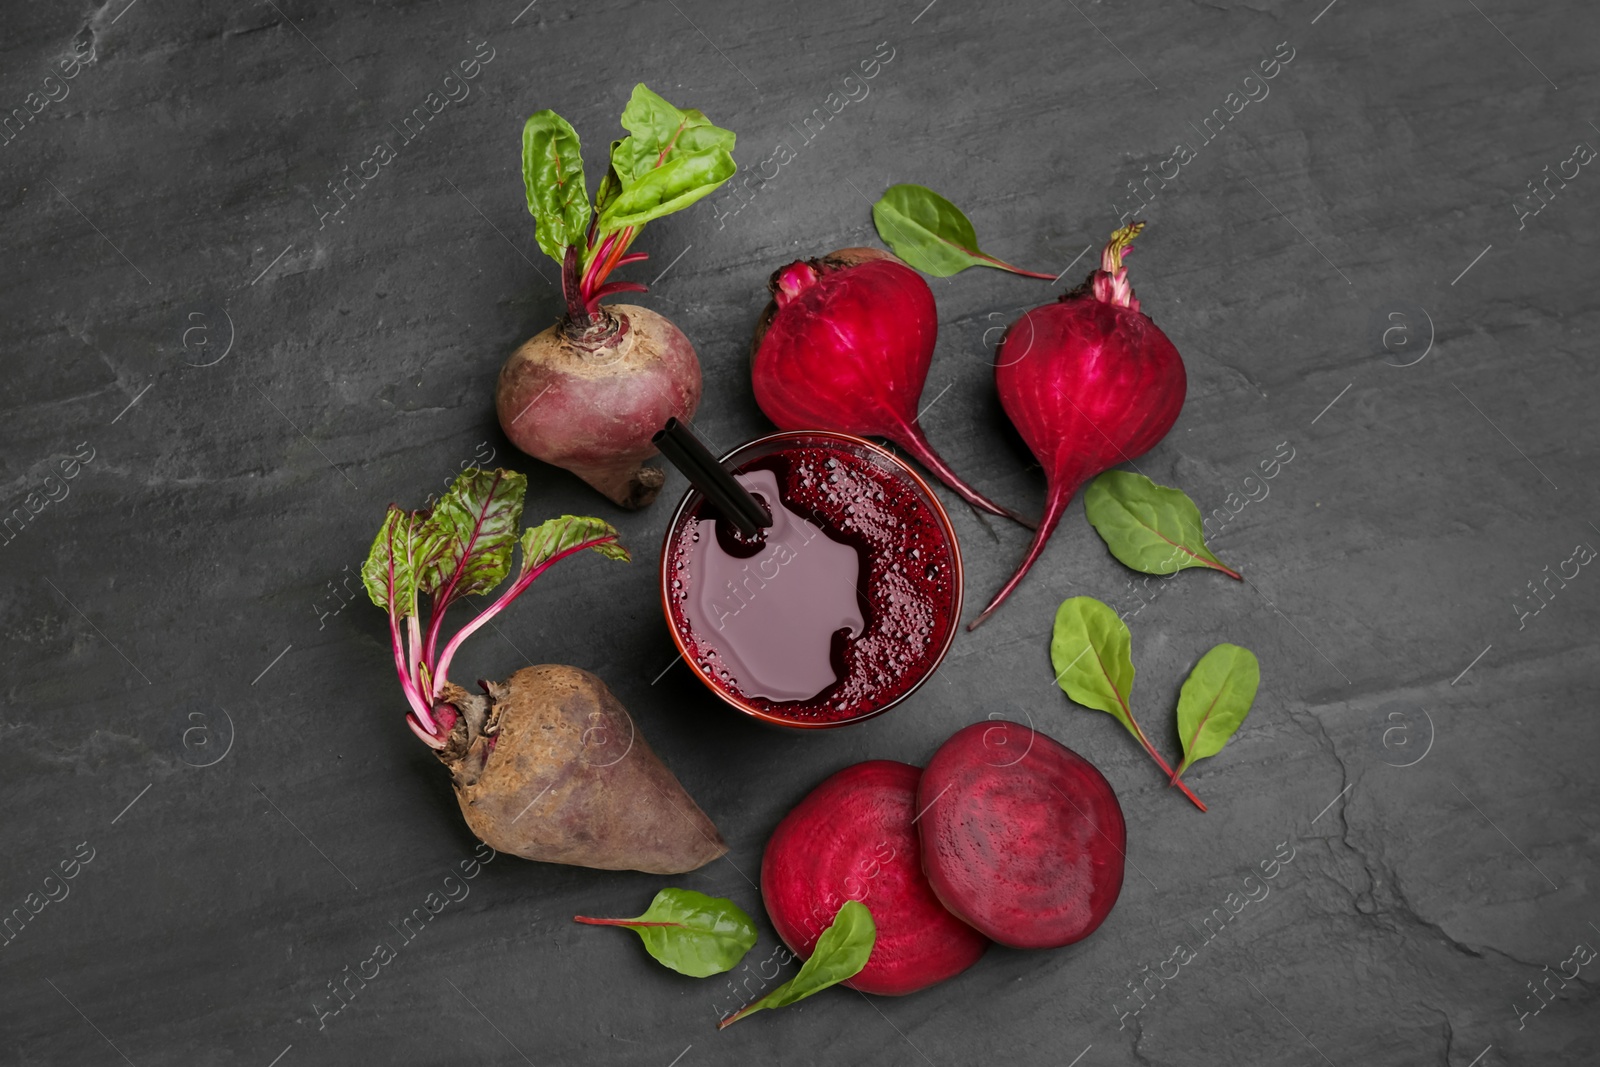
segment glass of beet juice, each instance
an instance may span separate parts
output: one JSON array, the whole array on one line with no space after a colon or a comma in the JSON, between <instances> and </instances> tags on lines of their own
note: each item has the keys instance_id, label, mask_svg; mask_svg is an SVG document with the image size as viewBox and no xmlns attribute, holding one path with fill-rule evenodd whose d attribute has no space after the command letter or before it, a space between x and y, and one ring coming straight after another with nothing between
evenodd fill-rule
<instances>
[{"instance_id":1,"label":"glass of beet juice","mask_svg":"<svg viewBox=\"0 0 1600 1067\"><path fill-rule=\"evenodd\" d=\"M662 553L662 595L669 629L686 662L705 685L732 706L765 722L800 728L836 727L879 715L910 695L937 668L953 641L962 606L963 576L958 543L946 513L924 480L891 453L867 440L833 431L776 433L745 444L722 458L723 465L773 513L773 524L750 539L697 491L690 490L671 519Z\"/></svg>"}]
</instances>

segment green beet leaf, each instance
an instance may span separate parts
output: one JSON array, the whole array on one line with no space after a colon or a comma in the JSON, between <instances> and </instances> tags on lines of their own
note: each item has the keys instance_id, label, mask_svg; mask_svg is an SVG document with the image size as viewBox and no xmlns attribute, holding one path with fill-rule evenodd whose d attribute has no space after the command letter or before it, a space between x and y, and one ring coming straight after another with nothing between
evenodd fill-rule
<instances>
[{"instance_id":1,"label":"green beet leaf","mask_svg":"<svg viewBox=\"0 0 1600 1067\"><path fill-rule=\"evenodd\" d=\"M889 188L872 207L874 223L880 236L902 260L919 270L936 277L947 277L974 266L988 266L1031 277L1053 280L1053 276L1024 270L987 255L980 250L974 227L958 207L932 190L913 184L897 184Z\"/></svg>"},{"instance_id":2,"label":"green beet leaf","mask_svg":"<svg viewBox=\"0 0 1600 1067\"><path fill-rule=\"evenodd\" d=\"M526 492L526 476L502 469L490 471L467 467L435 505L422 530L422 548L419 554L418 589L448 604L462 596L485 593L500 583L509 572Z\"/></svg>"},{"instance_id":3,"label":"green beet leaf","mask_svg":"<svg viewBox=\"0 0 1600 1067\"><path fill-rule=\"evenodd\" d=\"M1260 672L1258 659L1249 649L1225 643L1214 647L1200 659L1182 686L1177 714L1178 728L1184 751L1184 758L1172 776L1173 783L1194 761L1215 755L1238 730L1249 713L1259 686Z\"/></svg>"},{"instance_id":4,"label":"green beet leaf","mask_svg":"<svg viewBox=\"0 0 1600 1067\"><path fill-rule=\"evenodd\" d=\"M1180 490L1158 484L1141 474L1111 469L1098 476L1084 493L1085 514L1115 558L1132 569L1148 574L1170 575L1179 570L1194 567L1208 567L1240 580L1241 575L1221 562L1204 543L1200 509Z\"/></svg>"},{"instance_id":5,"label":"green beet leaf","mask_svg":"<svg viewBox=\"0 0 1600 1067\"><path fill-rule=\"evenodd\" d=\"M730 900L712 897L695 891L669 887L661 889L643 915L628 919L604 919L576 916L575 921L586 924L626 927L638 934L650 955L670 969L692 977L705 977L731 970L757 941L757 930L749 915Z\"/></svg>"},{"instance_id":6,"label":"green beet leaf","mask_svg":"<svg viewBox=\"0 0 1600 1067\"><path fill-rule=\"evenodd\" d=\"M570 124L549 109L527 118L523 131L522 164L529 209L536 222L536 235L541 249L562 265L562 288L570 324L587 329L605 297L624 291L643 291L646 287L634 281L607 281L617 268L647 258L645 254L628 252L646 223L687 207L710 194L738 172L731 153L737 139L733 132L716 126L699 110L678 108L641 83L635 87L620 119L629 136L611 142L608 164L598 184L592 205L587 196L579 138Z\"/></svg>"},{"instance_id":7,"label":"green beet leaf","mask_svg":"<svg viewBox=\"0 0 1600 1067\"><path fill-rule=\"evenodd\" d=\"M1051 644L1051 657L1058 685L1075 703L1110 714L1143 743L1143 736L1132 716L1129 703L1135 672L1131 659L1131 636L1126 625L1109 606L1094 598L1079 596L1063 601L1056 614Z\"/></svg>"},{"instance_id":8,"label":"green beet leaf","mask_svg":"<svg viewBox=\"0 0 1600 1067\"><path fill-rule=\"evenodd\" d=\"M621 116L621 124L632 136L613 144L611 156L612 165L624 189L638 182L649 172L676 156L714 153L719 150L730 155L735 146L736 134L715 126L698 109L680 110L640 82L635 88Z\"/></svg>"},{"instance_id":9,"label":"green beet leaf","mask_svg":"<svg viewBox=\"0 0 1600 1067\"><path fill-rule=\"evenodd\" d=\"M1164 773L1203 812L1206 806L1182 783L1177 781L1170 765L1145 736L1131 710L1130 698L1135 672L1131 659L1131 636L1125 623L1109 606L1093 598L1080 596L1063 601L1056 614L1051 643L1051 657L1059 686L1075 703L1110 714L1138 741Z\"/></svg>"},{"instance_id":10,"label":"green beet leaf","mask_svg":"<svg viewBox=\"0 0 1600 1067\"><path fill-rule=\"evenodd\" d=\"M383 525L373 543L361 572L364 585L375 605L390 611L399 620L417 614L417 556L427 516L426 512L409 512L391 503Z\"/></svg>"},{"instance_id":11,"label":"green beet leaf","mask_svg":"<svg viewBox=\"0 0 1600 1067\"><path fill-rule=\"evenodd\" d=\"M624 180L619 194L608 203L600 217L597 238L625 227L638 228L648 222L683 209L711 193L736 172L737 167L730 153L720 148L706 152L674 155L661 165L644 173L630 184Z\"/></svg>"},{"instance_id":12,"label":"green beet leaf","mask_svg":"<svg viewBox=\"0 0 1600 1067\"><path fill-rule=\"evenodd\" d=\"M530 571L547 567L557 558L600 538L611 537L609 541L587 545L606 558L617 561L629 561L630 555L617 539L617 532L611 525L597 518L563 515L526 530L521 537L522 559L519 577L526 576Z\"/></svg>"},{"instance_id":13,"label":"green beet leaf","mask_svg":"<svg viewBox=\"0 0 1600 1067\"><path fill-rule=\"evenodd\" d=\"M795 976L762 998L719 1022L718 1028L722 1029L757 1011L787 1006L856 975L866 966L876 940L876 927L869 909L859 901L847 900L837 913L831 925L821 934L810 957Z\"/></svg>"},{"instance_id":14,"label":"green beet leaf","mask_svg":"<svg viewBox=\"0 0 1600 1067\"><path fill-rule=\"evenodd\" d=\"M581 549L592 548L613 559L628 559L613 527L595 518L562 516L518 535L526 491L526 477L514 471L466 468L431 510L407 511L391 504L361 570L364 585L374 603L388 612L395 667L410 708L407 721L414 733L437 752L447 747L447 737L437 729L433 713L449 681L449 665L462 642L504 610L551 564ZM523 567L511 587L441 645L442 629L449 606L462 597L490 592L508 576L515 545L523 547ZM418 604L421 593L430 593L429 616L424 627Z\"/></svg>"},{"instance_id":15,"label":"green beet leaf","mask_svg":"<svg viewBox=\"0 0 1600 1067\"><path fill-rule=\"evenodd\" d=\"M738 170L731 154L737 138L733 132L714 126L699 110L680 110L642 84L636 86L620 120L631 136L612 144L611 165L597 193L596 208L600 212L595 245L606 235L628 226L636 230L646 222L683 209L712 192Z\"/></svg>"},{"instance_id":16,"label":"green beet leaf","mask_svg":"<svg viewBox=\"0 0 1600 1067\"><path fill-rule=\"evenodd\" d=\"M591 216L578 135L571 125L553 111L545 109L526 119L522 139L522 164L528 207L536 222L536 237L541 249L558 263L563 263L567 247L576 245L582 253L585 249L586 230Z\"/></svg>"}]
</instances>

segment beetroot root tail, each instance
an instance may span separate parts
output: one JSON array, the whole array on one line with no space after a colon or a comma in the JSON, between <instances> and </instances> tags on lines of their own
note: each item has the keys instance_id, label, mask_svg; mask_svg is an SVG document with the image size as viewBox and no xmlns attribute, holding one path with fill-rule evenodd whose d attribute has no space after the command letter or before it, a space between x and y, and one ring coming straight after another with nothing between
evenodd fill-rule
<instances>
[{"instance_id":1,"label":"beetroot root tail","mask_svg":"<svg viewBox=\"0 0 1600 1067\"><path fill-rule=\"evenodd\" d=\"M1035 529L1038 522L995 502L975 490L959 477L931 447L919 427L913 425L893 440L948 487L971 505L983 511L1010 519L1029 529Z\"/></svg>"},{"instance_id":2,"label":"beetroot root tail","mask_svg":"<svg viewBox=\"0 0 1600 1067\"><path fill-rule=\"evenodd\" d=\"M1051 535L1059 523L1071 494L1062 494L1062 499L1050 501L1040 521L1026 554L1015 572L984 609L966 628L970 632L985 622L1009 596L1027 574L1044 549Z\"/></svg>"}]
</instances>

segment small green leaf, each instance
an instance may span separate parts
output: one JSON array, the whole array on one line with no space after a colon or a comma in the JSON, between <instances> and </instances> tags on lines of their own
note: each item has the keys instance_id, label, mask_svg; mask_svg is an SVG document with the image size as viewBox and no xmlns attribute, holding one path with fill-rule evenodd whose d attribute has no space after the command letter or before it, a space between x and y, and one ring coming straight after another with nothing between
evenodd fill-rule
<instances>
[{"instance_id":1,"label":"small green leaf","mask_svg":"<svg viewBox=\"0 0 1600 1067\"><path fill-rule=\"evenodd\" d=\"M558 263L563 263L567 247L577 244L582 254L591 211L588 199L578 135L569 123L547 108L526 119L522 139L522 163L528 207L536 222L536 236L541 249Z\"/></svg>"},{"instance_id":2,"label":"small green leaf","mask_svg":"<svg viewBox=\"0 0 1600 1067\"><path fill-rule=\"evenodd\" d=\"M597 518L563 515L526 530L521 536L522 560L520 575L526 575L530 570L544 567L556 556L590 542L605 538L611 539L587 546L609 559L625 562L631 560L628 552L617 539L618 533L611 525Z\"/></svg>"},{"instance_id":3,"label":"small green leaf","mask_svg":"<svg viewBox=\"0 0 1600 1067\"><path fill-rule=\"evenodd\" d=\"M1194 761L1215 755L1238 730L1251 709L1260 681L1259 661L1249 649L1225 643L1214 647L1200 659L1182 686L1177 714L1178 728L1185 756L1172 777L1174 782Z\"/></svg>"},{"instance_id":4,"label":"small green leaf","mask_svg":"<svg viewBox=\"0 0 1600 1067\"><path fill-rule=\"evenodd\" d=\"M660 890L644 914L631 919L598 919L576 915L575 921L587 924L625 927L637 933L651 956L668 968L693 977L705 977L731 970L757 941L757 930L749 915L730 900L711 897L695 891L669 887Z\"/></svg>"},{"instance_id":5,"label":"small green leaf","mask_svg":"<svg viewBox=\"0 0 1600 1067\"><path fill-rule=\"evenodd\" d=\"M363 583L374 604L389 611L398 620L416 614L417 580L417 558L421 532L427 517L425 512L408 512L391 503L382 526L361 569Z\"/></svg>"},{"instance_id":6,"label":"small green leaf","mask_svg":"<svg viewBox=\"0 0 1600 1067\"><path fill-rule=\"evenodd\" d=\"M1179 570L1194 567L1209 567L1239 580L1241 575L1221 562L1203 542L1203 525L1198 507L1181 490L1157 484L1141 474L1111 469L1096 477L1084 494L1085 514L1115 558L1132 569L1149 574L1171 575Z\"/></svg>"},{"instance_id":7,"label":"small green leaf","mask_svg":"<svg viewBox=\"0 0 1600 1067\"><path fill-rule=\"evenodd\" d=\"M462 596L485 593L500 583L509 571L526 492L526 476L502 469L491 471L468 468L461 473L434 508L422 530L418 570L418 590L451 602Z\"/></svg>"},{"instance_id":8,"label":"small green leaf","mask_svg":"<svg viewBox=\"0 0 1600 1067\"><path fill-rule=\"evenodd\" d=\"M810 957L795 976L759 1000L718 1023L718 1029L724 1028L756 1011L787 1006L856 975L866 966L876 940L876 928L869 909L858 901L848 899L837 913L831 925L820 936Z\"/></svg>"},{"instance_id":9,"label":"small green leaf","mask_svg":"<svg viewBox=\"0 0 1600 1067\"><path fill-rule=\"evenodd\" d=\"M1063 601L1056 614L1051 645L1051 657L1058 685L1075 703L1110 714L1143 743L1144 737L1132 718L1129 702L1136 670L1131 661L1131 636L1126 625L1109 606L1091 597L1079 596Z\"/></svg>"},{"instance_id":10,"label":"small green leaf","mask_svg":"<svg viewBox=\"0 0 1600 1067\"><path fill-rule=\"evenodd\" d=\"M1053 279L1052 275L1026 271L980 252L974 227L958 207L932 190L913 184L897 184L889 188L873 206L873 220L880 236L900 258L913 267L936 277L947 277L974 266L988 266L1035 278Z\"/></svg>"}]
</instances>

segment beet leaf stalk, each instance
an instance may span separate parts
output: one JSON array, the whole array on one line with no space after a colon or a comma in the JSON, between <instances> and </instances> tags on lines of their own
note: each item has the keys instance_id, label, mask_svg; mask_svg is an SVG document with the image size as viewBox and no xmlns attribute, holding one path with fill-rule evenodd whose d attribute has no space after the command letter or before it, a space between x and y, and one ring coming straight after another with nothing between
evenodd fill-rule
<instances>
[{"instance_id":1,"label":"beet leaf stalk","mask_svg":"<svg viewBox=\"0 0 1600 1067\"><path fill-rule=\"evenodd\" d=\"M461 711L446 698L449 664L463 641L500 613L552 564L589 548L612 560L629 560L615 529L600 519L565 515L519 532L526 490L526 476L512 471L466 468L433 508L410 512L391 504L361 574L372 602L387 611L396 671L409 706L406 722L417 736L437 752L448 748ZM458 600L491 592L510 574L514 547L521 545L521 563L511 586L439 648L446 614ZM427 596L428 616L424 624L419 602Z\"/></svg>"},{"instance_id":2,"label":"beet leaf stalk","mask_svg":"<svg viewBox=\"0 0 1600 1067\"><path fill-rule=\"evenodd\" d=\"M1112 715L1140 743L1172 785L1176 787L1203 813L1207 806L1180 780L1179 775L1156 749L1137 722L1131 708L1131 690L1136 672L1131 657L1131 634L1124 620L1106 604L1091 597L1081 596L1065 599L1056 612L1051 645L1052 664L1057 670L1055 681L1076 704Z\"/></svg>"},{"instance_id":3,"label":"beet leaf stalk","mask_svg":"<svg viewBox=\"0 0 1600 1067\"><path fill-rule=\"evenodd\" d=\"M610 324L595 321L602 298L619 292L647 290L641 283L606 281L618 267L647 259L646 255L627 251L647 222L683 209L709 194L738 171L732 156L736 134L713 125L698 109L680 110L642 84L637 84L620 120L630 136L612 144L610 163L591 203L588 198L578 135L570 123L550 109L539 111L526 120L522 141L522 162L529 210L536 220L536 236L541 249L560 265L569 326L577 332Z\"/></svg>"}]
</instances>

